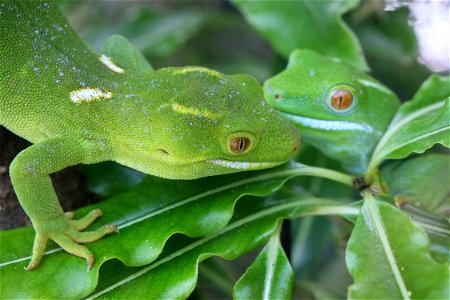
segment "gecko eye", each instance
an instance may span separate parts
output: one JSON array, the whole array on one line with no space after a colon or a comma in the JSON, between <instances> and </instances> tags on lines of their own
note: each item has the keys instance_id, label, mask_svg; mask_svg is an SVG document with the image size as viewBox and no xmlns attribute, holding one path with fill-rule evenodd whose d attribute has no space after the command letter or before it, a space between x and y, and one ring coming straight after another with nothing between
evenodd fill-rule
<instances>
[{"instance_id":1,"label":"gecko eye","mask_svg":"<svg viewBox=\"0 0 450 300\"><path fill-rule=\"evenodd\" d=\"M231 152L236 153L242 153L248 150L251 144L251 140L249 138L245 137L233 137L232 139L231 137L229 148Z\"/></svg>"},{"instance_id":2,"label":"gecko eye","mask_svg":"<svg viewBox=\"0 0 450 300\"><path fill-rule=\"evenodd\" d=\"M333 111L337 113L348 113L356 107L359 93L357 89L352 86L348 85L336 85L329 89L325 95L324 99L327 106Z\"/></svg>"},{"instance_id":3,"label":"gecko eye","mask_svg":"<svg viewBox=\"0 0 450 300\"><path fill-rule=\"evenodd\" d=\"M245 154L251 151L257 145L257 140L256 136L252 133L245 131L237 131L239 132L234 132L227 136L226 143L223 144L225 148L224 150L228 153L232 155L240 155Z\"/></svg>"},{"instance_id":4,"label":"gecko eye","mask_svg":"<svg viewBox=\"0 0 450 300\"><path fill-rule=\"evenodd\" d=\"M350 107L353 102L353 95L350 91L343 89L337 89L332 93L331 98L331 104L333 108L339 111L344 111L348 109Z\"/></svg>"}]
</instances>

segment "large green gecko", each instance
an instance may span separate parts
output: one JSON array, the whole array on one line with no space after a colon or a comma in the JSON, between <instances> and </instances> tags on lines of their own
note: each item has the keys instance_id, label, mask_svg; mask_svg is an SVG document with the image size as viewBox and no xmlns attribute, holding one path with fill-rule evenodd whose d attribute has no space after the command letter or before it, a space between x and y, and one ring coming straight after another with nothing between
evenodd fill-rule
<instances>
[{"instance_id":1,"label":"large green gecko","mask_svg":"<svg viewBox=\"0 0 450 300\"><path fill-rule=\"evenodd\" d=\"M18 1L0 2L0 71L0 124L34 144L15 156L10 168L11 179L20 203L30 218L36 232L32 257L27 269L36 268L43 256L48 239L52 239L68 252L86 259L89 270L94 262L94 256L86 247L79 244L94 241L118 229L113 225L107 225L96 231L83 232L102 212L96 209L79 220L73 220L73 214L63 212L51 183L49 174L75 164L91 164L103 161L113 161L152 175L174 179L191 179L214 175L273 167L287 161L299 148L298 129L264 102L262 87L255 79L247 75L225 75L203 67L169 67L154 71L139 52L123 37L116 36L107 41L103 55L96 54L76 35L54 3L38 1Z\"/></svg>"},{"instance_id":2,"label":"large green gecko","mask_svg":"<svg viewBox=\"0 0 450 300\"><path fill-rule=\"evenodd\" d=\"M400 105L399 101L395 94L386 87L367 74L335 58L324 57L310 50L296 50L291 55L286 69L264 83L264 91L266 100L275 108L280 111L301 129L302 140L316 147L326 155L341 162L346 170L355 174L361 174L365 171L374 148L386 129Z\"/></svg>"}]
</instances>

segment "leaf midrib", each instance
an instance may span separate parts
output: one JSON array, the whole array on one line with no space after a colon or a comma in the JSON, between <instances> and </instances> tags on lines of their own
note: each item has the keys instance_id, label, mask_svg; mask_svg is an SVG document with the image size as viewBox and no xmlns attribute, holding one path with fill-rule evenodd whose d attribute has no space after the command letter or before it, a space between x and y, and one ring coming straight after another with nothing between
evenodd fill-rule
<instances>
[{"instance_id":1,"label":"leaf midrib","mask_svg":"<svg viewBox=\"0 0 450 300\"><path fill-rule=\"evenodd\" d=\"M278 229L272 235L271 239L268 244L267 258L266 267L267 270L265 274L264 282L263 299L270 299L270 294L272 286L272 282L277 262L278 252L277 254L278 247L278 243L279 235L281 227L282 226L278 225Z\"/></svg>"},{"instance_id":2,"label":"leaf midrib","mask_svg":"<svg viewBox=\"0 0 450 300\"><path fill-rule=\"evenodd\" d=\"M397 123L391 123L391 124L377 145L373 153L369 169L376 166L379 162L380 158L383 158L381 150L386 144L393 135L397 132L405 125L415 119L425 114L438 109L445 105L446 100L442 100L432 105L426 106L408 115L404 118L399 120ZM397 119L394 116L393 122Z\"/></svg>"},{"instance_id":3,"label":"leaf midrib","mask_svg":"<svg viewBox=\"0 0 450 300\"><path fill-rule=\"evenodd\" d=\"M325 203L329 204L334 203L338 204L340 202L310 197L312 198L298 200L272 207L270 207L239 220L234 223L230 224L215 234L202 238L180 249L156 262L155 262L133 274L117 282L89 297L86 300L94 299L103 295L145 274L155 268L200 246L228 232L264 217L284 210L306 205L316 206L320 203ZM336 205L332 206L336 208Z\"/></svg>"},{"instance_id":4,"label":"leaf midrib","mask_svg":"<svg viewBox=\"0 0 450 300\"><path fill-rule=\"evenodd\" d=\"M407 145L415 142L428 137L450 129L450 126L445 126L432 131L418 136L394 147L384 149L388 149L383 151L379 153L383 157L385 157L391 153Z\"/></svg>"},{"instance_id":5,"label":"leaf midrib","mask_svg":"<svg viewBox=\"0 0 450 300\"><path fill-rule=\"evenodd\" d=\"M386 233L383 222L382 222L379 210L374 201L376 201L370 193L364 193L365 202L369 216L373 223L377 234L380 241L390 268L394 277L403 299L410 299L409 293L398 266L387 236Z\"/></svg>"}]
</instances>

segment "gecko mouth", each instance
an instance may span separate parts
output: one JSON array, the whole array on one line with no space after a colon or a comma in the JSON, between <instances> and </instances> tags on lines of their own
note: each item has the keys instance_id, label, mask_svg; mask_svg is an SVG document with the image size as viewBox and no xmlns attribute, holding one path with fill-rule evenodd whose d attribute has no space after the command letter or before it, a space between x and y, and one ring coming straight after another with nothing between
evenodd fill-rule
<instances>
[{"instance_id":1,"label":"gecko mouth","mask_svg":"<svg viewBox=\"0 0 450 300\"><path fill-rule=\"evenodd\" d=\"M270 168L281 164L285 162L242 162L223 160L216 159L214 160L208 160L208 162L218 165L234 169L256 170L268 168Z\"/></svg>"},{"instance_id":2,"label":"gecko mouth","mask_svg":"<svg viewBox=\"0 0 450 300\"><path fill-rule=\"evenodd\" d=\"M371 126L354 122L346 121L339 121L323 120L304 117L293 115L287 113L283 113L287 118L306 127L323 130L330 131L362 131L368 133L372 133L373 129Z\"/></svg>"}]
</instances>

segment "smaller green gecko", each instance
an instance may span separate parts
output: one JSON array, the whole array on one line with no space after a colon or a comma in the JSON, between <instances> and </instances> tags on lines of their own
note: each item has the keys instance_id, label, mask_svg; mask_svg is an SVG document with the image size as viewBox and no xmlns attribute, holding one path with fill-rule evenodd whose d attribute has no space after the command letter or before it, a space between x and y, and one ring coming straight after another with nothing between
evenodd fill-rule
<instances>
[{"instance_id":1,"label":"smaller green gecko","mask_svg":"<svg viewBox=\"0 0 450 300\"><path fill-rule=\"evenodd\" d=\"M86 259L89 270L94 264L94 256L87 248L79 244L94 241L118 229L113 225L107 225L96 231L81 232L103 213L95 209L80 220L73 220L73 214L63 212L53 188L49 174L75 164L89 164L110 160L152 175L175 179L188 179L272 167L286 162L299 149L299 137L297 128L266 104L260 84L248 75L225 75L203 67L165 68L154 71L139 52L123 37L115 36L108 40L103 55L93 53L73 31L54 3L41 1L2 1L0 5L0 35L3 41L0 45L1 70L0 85L0 124L34 144L16 155L10 167L10 173L14 188L22 206L30 218L36 231L32 257L27 269L36 269L44 253L48 239L52 239L68 252Z\"/></svg>"},{"instance_id":2,"label":"smaller green gecko","mask_svg":"<svg viewBox=\"0 0 450 300\"><path fill-rule=\"evenodd\" d=\"M286 70L271 78L265 82L264 87L265 99L273 106L301 128L302 140L316 147L326 155L341 162L346 170L355 174L363 174L368 164L372 151L388 126L400 104L396 95L383 85L365 73L337 59L324 57L309 50L296 50L291 54Z\"/></svg>"}]
</instances>

